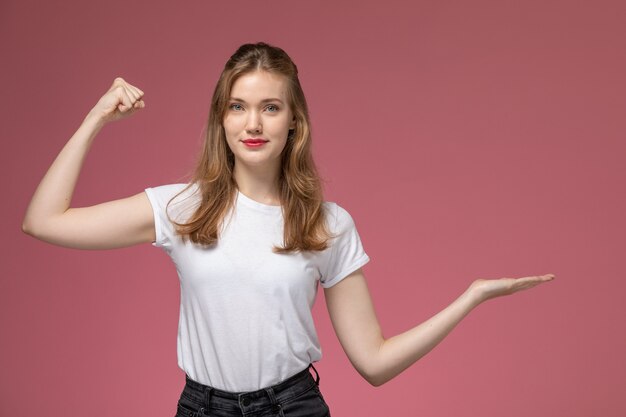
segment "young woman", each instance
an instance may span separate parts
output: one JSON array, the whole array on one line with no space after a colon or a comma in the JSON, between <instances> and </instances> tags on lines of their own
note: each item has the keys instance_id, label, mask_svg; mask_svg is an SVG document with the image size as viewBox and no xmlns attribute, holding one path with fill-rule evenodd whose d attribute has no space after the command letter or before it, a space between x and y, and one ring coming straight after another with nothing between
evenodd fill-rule
<instances>
[{"instance_id":1,"label":"young woman","mask_svg":"<svg viewBox=\"0 0 626 417\"><path fill-rule=\"evenodd\" d=\"M383 338L361 267L369 261L349 212L336 204L324 201L320 180L312 157L308 110L295 65L282 49L262 43L242 45L227 62L214 91L204 145L190 182L149 188L133 196L88 207L69 207L82 162L99 130L109 122L125 118L144 108L143 91L121 78L116 78L59 154L37 188L23 220L23 230L34 237L61 246L85 249L119 248L149 242L162 249L174 260L182 287L177 348L179 365L186 372L186 383L177 405L177 416L273 415L290 417L331 415L319 387L319 376L312 363L321 359L321 351L311 313L319 284L324 288L326 303L335 332L354 368L374 387L389 381L431 350L475 307L488 299L526 289L555 278L553 274L520 278L476 279L452 305L411 330L387 339Z\"/></svg>"}]
</instances>

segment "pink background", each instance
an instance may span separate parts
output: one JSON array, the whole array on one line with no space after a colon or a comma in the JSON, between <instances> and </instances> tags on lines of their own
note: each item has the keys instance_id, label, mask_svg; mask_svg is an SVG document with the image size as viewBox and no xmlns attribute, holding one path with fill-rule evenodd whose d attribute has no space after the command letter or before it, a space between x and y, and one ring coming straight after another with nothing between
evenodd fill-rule
<instances>
[{"instance_id":1,"label":"pink background","mask_svg":"<svg viewBox=\"0 0 626 417\"><path fill-rule=\"evenodd\" d=\"M198 151L212 91L224 63L241 43L264 40L284 48L298 64L313 119L315 158L326 182L326 196L351 212L371 261L364 269L386 338L419 324L450 304L476 278L517 277L555 272L556 281L479 306L434 350L389 383L374 389L353 370L331 327L321 289L314 311L324 355L320 364L321 388L334 416L511 416L625 416L626 347L623 267L626 245L625 196L626 8L623 2L524 1L386 1L158 2L153 1L59 2L3 0L0 6L0 41L3 55L2 74L0 178L7 197L2 207L2 264L0 292L0 416L173 416L185 376L175 363L179 292L174 266L164 252L148 245L109 251L84 251L55 247L21 233L20 226L28 201L51 162L117 75L145 90L146 109L133 117L104 127L87 157L72 206L91 205L183 179Z\"/></svg>"}]
</instances>

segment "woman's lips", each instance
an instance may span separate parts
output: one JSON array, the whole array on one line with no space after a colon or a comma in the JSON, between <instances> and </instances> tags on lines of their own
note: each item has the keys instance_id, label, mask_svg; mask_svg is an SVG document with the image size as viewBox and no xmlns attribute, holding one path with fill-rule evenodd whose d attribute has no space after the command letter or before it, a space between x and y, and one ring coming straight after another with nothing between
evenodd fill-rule
<instances>
[{"instance_id":1,"label":"woman's lips","mask_svg":"<svg viewBox=\"0 0 626 417\"><path fill-rule=\"evenodd\" d=\"M259 147L266 143L267 141L268 140L256 139L250 139L242 141L246 146L251 147Z\"/></svg>"}]
</instances>

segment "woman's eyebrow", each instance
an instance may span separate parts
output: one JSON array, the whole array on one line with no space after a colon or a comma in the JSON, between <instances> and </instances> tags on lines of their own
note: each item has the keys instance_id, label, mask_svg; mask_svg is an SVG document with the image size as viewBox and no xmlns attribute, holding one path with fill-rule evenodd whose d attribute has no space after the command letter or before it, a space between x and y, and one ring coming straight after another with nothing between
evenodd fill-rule
<instances>
[{"instance_id":1,"label":"woman's eyebrow","mask_svg":"<svg viewBox=\"0 0 626 417\"><path fill-rule=\"evenodd\" d=\"M283 101L277 98L268 98L266 99L261 100L261 103L271 102L276 101L281 103L282 105ZM231 97L231 99L229 100L236 101L243 103L246 103L245 100L235 97Z\"/></svg>"}]
</instances>

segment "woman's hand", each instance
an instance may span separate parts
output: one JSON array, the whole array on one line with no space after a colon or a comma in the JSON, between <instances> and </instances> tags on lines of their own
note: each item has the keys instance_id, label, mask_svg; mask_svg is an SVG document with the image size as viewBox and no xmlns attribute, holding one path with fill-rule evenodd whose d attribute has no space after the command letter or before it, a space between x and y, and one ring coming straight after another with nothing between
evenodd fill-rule
<instances>
[{"instance_id":1,"label":"woman's hand","mask_svg":"<svg viewBox=\"0 0 626 417\"><path fill-rule=\"evenodd\" d=\"M553 273L540 276L533 276L518 278L483 279L476 279L470 286L469 291L475 295L478 299L481 302L497 297L512 294L519 291L531 288L544 282L551 281L556 277Z\"/></svg>"},{"instance_id":2,"label":"woman's hand","mask_svg":"<svg viewBox=\"0 0 626 417\"><path fill-rule=\"evenodd\" d=\"M144 92L138 88L130 84L120 77L117 77L108 91L103 95L95 106L89 113L86 118L94 117L102 124L121 119L131 115L138 109L144 108L145 104L142 99Z\"/></svg>"}]
</instances>

